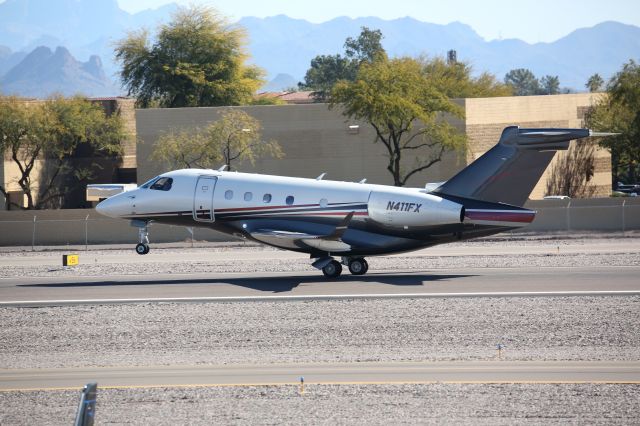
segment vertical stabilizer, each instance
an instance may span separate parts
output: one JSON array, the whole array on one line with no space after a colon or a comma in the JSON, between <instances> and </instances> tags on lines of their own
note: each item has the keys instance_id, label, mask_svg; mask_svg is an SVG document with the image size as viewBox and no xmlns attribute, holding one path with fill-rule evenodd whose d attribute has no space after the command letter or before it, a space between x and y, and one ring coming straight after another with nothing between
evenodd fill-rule
<instances>
[{"instance_id":1,"label":"vertical stabilizer","mask_svg":"<svg viewBox=\"0 0 640 426\"><path fill-rule=\"evenodd\" d=\"M504 129L498 143L487 152L433 192L442 194L521 206L525 203L537 183L554 156L556 151L568 149L570 141L591 136L590 130L586 129L545 128L539 129L522 129L516 126L511 126Z\"/></svg>"}]
</instances>

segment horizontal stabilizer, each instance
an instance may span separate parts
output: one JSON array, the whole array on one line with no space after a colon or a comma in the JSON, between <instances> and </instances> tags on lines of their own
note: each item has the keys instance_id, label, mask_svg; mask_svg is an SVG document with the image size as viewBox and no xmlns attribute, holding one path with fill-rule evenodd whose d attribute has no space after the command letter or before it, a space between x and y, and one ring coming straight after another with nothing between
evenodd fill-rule
<instances>
[{"instance_id":1,"label":"horizontal stabilizer","mask_svg":"<svg viewBox=\"0 0 640 426\"><path fill-rule=\"evenodd\" d=\"M601 137L616 136L621 134L622 133L606 132L598 132L590 131L589 137Z\"/></svg>"}]
</instances>

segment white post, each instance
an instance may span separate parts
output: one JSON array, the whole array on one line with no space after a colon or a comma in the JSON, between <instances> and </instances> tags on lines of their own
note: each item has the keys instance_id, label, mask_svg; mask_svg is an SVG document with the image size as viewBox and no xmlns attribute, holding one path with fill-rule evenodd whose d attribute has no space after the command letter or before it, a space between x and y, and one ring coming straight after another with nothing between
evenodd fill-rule
<instances>
[{"instance_id":1,"label":"white post","mask_svg":"<svg viewBox=\"0 0 640 426\"><path fill-rule=\"evenodd\" d=\"M85 219L85 252L88 251L88 221L89 215L88 213Z\"/></svg>"},{"instance_id":2,"label":"white post","mask_svg":"<svg viewBox=\"0 0 640 426\"><path fill-rule=\"evenodd\" d=\"M622 208L622 233L624 237L625 235L625 207L626 199L623 199Z\"/></svg>"},{"instance_id":3,"label":"white post","mask_svg":"<svg viewBox=\"0 0 640 426\"><path fill-rule=\"evenodd\" d=\"M32 251L35 251L35 247L34 249L35 243L36 223L36 215L34 215L33 220L32 240Z\"/></svg>"},{"instance_id":4,"label":"white post","mask_svg":"<svg viewBox=\"0 0 640 426\"><path fill-rule=\"evenodd\" d=\"M571 200L570 200L567 205L566 210L567 208L567 232L570 232L571 227L570 208L571 204Z\"/></svg>"}]
</instances>

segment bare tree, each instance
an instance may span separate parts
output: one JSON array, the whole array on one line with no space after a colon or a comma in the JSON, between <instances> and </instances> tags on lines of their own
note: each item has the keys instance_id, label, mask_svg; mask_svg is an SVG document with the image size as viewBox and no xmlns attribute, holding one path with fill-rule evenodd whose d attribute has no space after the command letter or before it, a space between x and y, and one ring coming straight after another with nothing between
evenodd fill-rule
<instances>
[{"instance_id":1,"label":"bare tree","mask_svg":"<svg viewBox=\"0 0 640 426\"><path fill-rule=\"evenodd\" d=\"M595 146L594 142L582 141L579 143L572 143L568 151L562 155L552 167L550 177L547 182L545 195L564 195L574 198L588 198L594 195L596 188L592 181L594 175L595 163Z\"/></svg>"}]
</instances>

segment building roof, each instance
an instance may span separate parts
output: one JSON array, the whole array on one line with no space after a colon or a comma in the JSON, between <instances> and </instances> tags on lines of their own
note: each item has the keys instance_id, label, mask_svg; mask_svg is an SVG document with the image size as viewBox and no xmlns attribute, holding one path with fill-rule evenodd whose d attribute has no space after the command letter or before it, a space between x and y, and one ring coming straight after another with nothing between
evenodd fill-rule
<instances>
[{"instance_id":1,"label":"building roof","mask_svg":"<svg viewBox=\"0 0 640 426\"><path fill-rule=\"evenodd\" d=\"M303 104L314 103L317 101L313 96L313 91L284 91L280 92L264 92L257 95L259 98L268 97L272 97L277 98L283 101L288 104Z\"/></svg>"},{"instance_id":2,"label":"building roof","mask_svg":"<svg viewBox=\"0 0 640 426\"><path fill-rule=\"evenodd\" d=\"M133 100L134 98L122 96L114 96L110 97L91 97L87 98L87 100L92 101L105 101L124 100L129 100L129 99Z\"/></svg>"}]
</instances>

